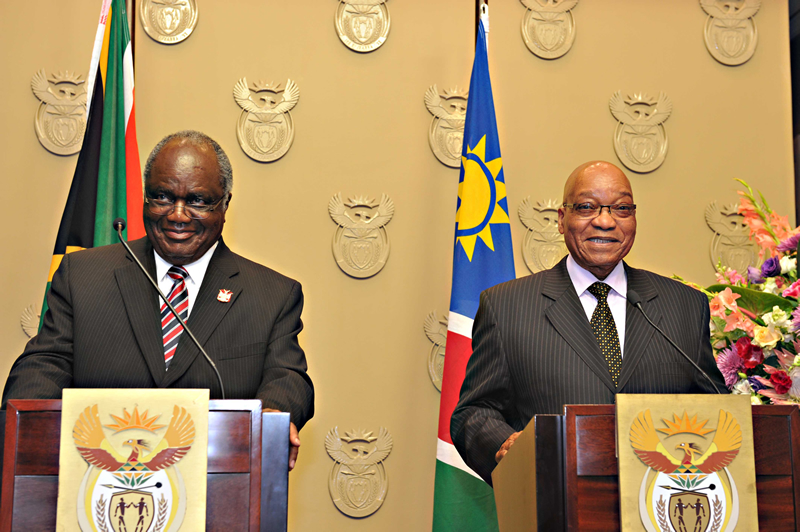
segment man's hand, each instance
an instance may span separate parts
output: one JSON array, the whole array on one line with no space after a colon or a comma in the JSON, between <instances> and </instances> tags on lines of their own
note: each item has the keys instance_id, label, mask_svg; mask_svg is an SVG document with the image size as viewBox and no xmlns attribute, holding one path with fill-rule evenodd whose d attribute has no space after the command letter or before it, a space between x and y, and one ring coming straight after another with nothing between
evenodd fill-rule
<instances>
[{"instance_id":1,"label":"man's hand","mask_svg":"<svg viewBox=\"0 0 800 532\"><path fill-rule=\"evenodd\" d=\"M289 444L290 442L289 461L288 466L290 471L294 469L299 452L299 448L301 444L298 431L294 423L290 421L290 425ZM265 408L261 412L271 412L280 413L281 411L275 409Z\"/></svg>"},{"instance_id":2,"label":"man's hand","mask_svg":"<svg viewBox=\"0 0 800 532\"><path fill-rule=\"evenodd\" d=\"M516 440L521 434L523 432L515 432L508 437L506 441L502 444L500 448L495 455L495 459L498 464L501 461L508 451L513 445Z\"/></svg>"}]
</instances>

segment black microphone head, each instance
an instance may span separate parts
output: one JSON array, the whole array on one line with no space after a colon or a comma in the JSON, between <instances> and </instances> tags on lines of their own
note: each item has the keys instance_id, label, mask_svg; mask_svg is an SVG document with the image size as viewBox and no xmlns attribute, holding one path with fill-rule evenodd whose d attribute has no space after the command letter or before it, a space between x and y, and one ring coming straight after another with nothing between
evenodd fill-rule
<instances>
[{"instance_id":1,"label":"black microphone head","mask_svg":"<svg viewBox=\"0 0 800 532\"><path fill-rule=\"evenodd\" d=\"M126 221L122 218L117 218L113 221L112 226L115 231L119 231L124 230L126 226Z\"/></svg>"},{"instance_id":2,"label":"black microphone head","mask_svg":"<svg viewBox=\"0 0 800 532\"><path fill-rule=\"evenodd\" d=\"M627 298L630 303L634 306L641 304L642 300L638 293L635 290L629 289L627 291Z\"/></svg>"}]
</instances>

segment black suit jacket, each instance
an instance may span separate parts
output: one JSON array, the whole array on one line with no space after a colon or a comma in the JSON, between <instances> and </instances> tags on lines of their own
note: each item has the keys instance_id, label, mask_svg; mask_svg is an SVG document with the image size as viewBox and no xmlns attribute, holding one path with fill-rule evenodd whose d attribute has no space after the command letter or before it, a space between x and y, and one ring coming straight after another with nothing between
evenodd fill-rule
<instances>
[{"instance_id":1,"label":"black suit jacket","mask_svg":"<svg viewBox=\"0 0 800 532\"><path fill-rule=\"evenodd\" d=\"M158 297L146 278L120 244L66 254L54 276L47 299L49 306L41 332L30 341L11 369L3 395L3 405L10 399L60 399L62 388L209 388L211 398L220 398L220 389L212 369L186 333L182 335L169 370L165 370ZM306 360L297 338L303 326L300 317L303 305L302 289L299 283L235 254L220 240L209 265L187 323L218 368L228 399L262 399L263 406L289 412L298 429L313 415L313 386L307 374ZM156 272L152 245L146 237L131 243L133 251L152 275ZM220 289L231 290L232 298L226 303L216 300Z\"/></svg>"},{"instance_id":2,"label":"black suit jacket","mask_svg":"<svg viewBox=\"0 0 800 532\"><path fill-rule=\"evenodd\" d=\"M710 384L658 333L645 320L637 308L627 305L624 350L619 385L615 386L581 303L569 276L564 259L552 269L496 286L482 293L473 329L473 353L468 363L459 401L451 419L451 436L456 448L469 466L490 484L498 448L513 432L522 431L535 414L563 414L564 404L613 404L617 393L715 393ZM723 379L714 361L709 339L709 305L705 295L680 283L647 271L625 266L628 288L640 294L645 312L660 327L702 368L712 377L720 390L726 390Z\"/></svg>"}]
</instances>

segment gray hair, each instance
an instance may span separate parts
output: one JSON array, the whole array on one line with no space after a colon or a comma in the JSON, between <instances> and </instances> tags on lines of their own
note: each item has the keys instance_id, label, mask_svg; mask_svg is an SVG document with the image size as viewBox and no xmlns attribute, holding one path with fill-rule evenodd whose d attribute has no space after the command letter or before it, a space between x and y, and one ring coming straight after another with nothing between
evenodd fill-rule
<instances>
[{"instance_id":1,"label":"gray hair","mask_svg":"<svg viewBox=\"0 0 800 532\"><path fill-rule=\"evenodd\" d=\"M227 198L232 190L233 184L232 168L228 157L220 145L206 134L195 130L184 130L166 136L155 146L148 157L144 171L144 179L145 183L149 179L154 161L166 144L175 139L186 140L196 145L210 145L214 150L216 157L220 179L223 190L223 197ZM225 208L227 208L227 199L225 202Z\"/></svg>"}]
</instances>

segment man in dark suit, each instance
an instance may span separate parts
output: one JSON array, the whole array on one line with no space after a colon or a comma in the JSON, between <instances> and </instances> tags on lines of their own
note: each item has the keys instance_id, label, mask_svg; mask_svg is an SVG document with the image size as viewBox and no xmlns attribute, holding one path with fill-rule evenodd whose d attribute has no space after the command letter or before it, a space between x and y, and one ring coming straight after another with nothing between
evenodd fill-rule
<instances>
[{"instance_id":1,"label":"man in dark suit","mask_svg":"<svg viewBox=\"0 0 800 532\"><path fill-rule=\"evenodd\" d=\"M715 393L713 388L644 318L639 310L626 302L630 289L640 295L645 312L714 380L718 389L725 391L723 379L715 364L709 340L709 308L707 298L700 292L657 274L629 267L622 261L633 245L636 229L636 209L629 181L620 169L607 162L595 161L579 166L570 176L564 188L564 203L559 210L559 228L570 254L552 269L496 286L482 293L473 328L473 353L468 363L460 397L451 419L451 434L454 444L468 466L491 484L491 472L535 414L562 414L564 404L613 404L617 393Z\"/></svg>"},{"instance_id":2,"label":"man in dark suit","mask_svg":"<svg viewBox=\"0 0 800 532\"><path fill-rule=\"evenodd\" d=\"M146 164L144 220L147 237L130 243L134 252L187 323L218 368L228 399L261 399L264 410L290 412L290 469L294 466L300 441L297 432L313 414L313 386L308 376L305 355L298 342L304 297L299 283L231 252L220 237L231 198L232 174L229 160L220 146L201 132L185 131L166 137L155 147ZM209 388L212 399L221 397L214 371L120 244L67 254L54 274L42 330L28 345L11 369L3 395L3 406L10 399L60 399L62 388Z\"/></svg>"}]
</instances>

